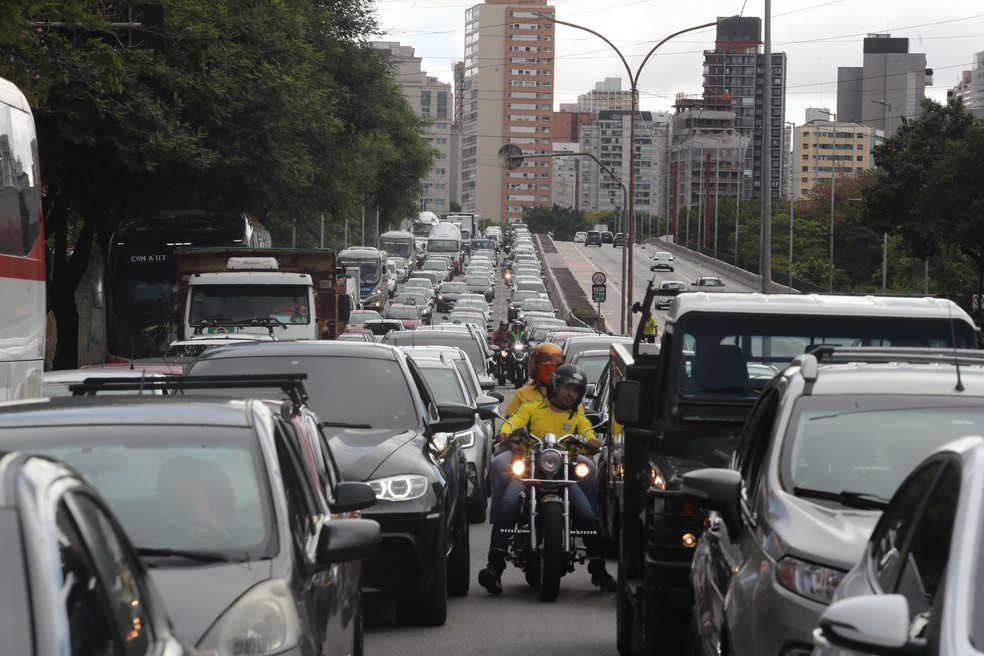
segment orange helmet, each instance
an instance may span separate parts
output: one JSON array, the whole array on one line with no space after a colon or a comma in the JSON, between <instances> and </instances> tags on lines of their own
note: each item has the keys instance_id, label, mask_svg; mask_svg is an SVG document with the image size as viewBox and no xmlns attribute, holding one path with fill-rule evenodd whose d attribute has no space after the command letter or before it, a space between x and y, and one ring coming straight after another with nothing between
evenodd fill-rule
<instances>
[{"instance_id":1,"label":"orange helmet","mask_svg":"<svg viewBox=\"0 0 984 656\"><path fill-rule=\"evenodd\" d=\"M542 342L532 349L528 362L528 371L529 377L542 384L548 384L556 368L564 363L564 358L563 353L560 347L554 343L550 342Z\"/></svg>"}]
</instances>

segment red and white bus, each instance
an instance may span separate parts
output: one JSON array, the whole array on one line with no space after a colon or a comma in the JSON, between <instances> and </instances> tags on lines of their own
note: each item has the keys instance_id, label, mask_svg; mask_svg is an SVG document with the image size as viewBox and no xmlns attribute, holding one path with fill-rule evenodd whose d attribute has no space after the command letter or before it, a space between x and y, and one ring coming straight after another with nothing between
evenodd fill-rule
<instances>
[{"instance_id":1,"label":"red and white bus","mask_svg":"<svg viewBox=\"0 0 984 656\"><path fill-rule=\"evenodd\" d=\"M0 77L0 303L0 400L40 397L44 364L46 316L44 231L41 213L41 188L37 138L31 109L23 93L12 83Z\"/></svg>"}]
</instances>

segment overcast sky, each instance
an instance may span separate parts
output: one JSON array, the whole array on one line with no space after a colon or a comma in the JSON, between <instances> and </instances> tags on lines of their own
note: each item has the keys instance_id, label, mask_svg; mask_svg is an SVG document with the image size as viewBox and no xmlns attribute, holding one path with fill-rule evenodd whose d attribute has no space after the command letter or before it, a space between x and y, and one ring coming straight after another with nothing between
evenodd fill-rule
<instances>
[{"instance_id":1,"label":"overcast sky","mask_svg":"<svg viewBox=\"0 0 984 656\"><path fill-rule=\"evenodd\" d=\"M957 84L961 71L972 68L974 53L984 51L984 0L776 0L771 3L771 51L787 54L787 120L803 123L806 107L821 107L836 110L837 67L862 65L862 40L870 33L909 38L909 52L927 54L927 66L934 70L933 85L925 90L927 96L945 103L946 91ZM678 31L715 20L720 16L765 17L765 0L553 0L557 19L586 26L598 32L617 45L635 74L645 54L659 41ZM376 0L379 21L389 40L414 47L426 73L451 84L453 62L463 59L464 11L480 2L465 0ZM676 93L701 95L703 51L714 47L715 28L711 27L672 38L660 48L643 69L639 84L641 110L670 111ZM622 77L624 90L630 88L625 67L605 43L590 33L558 25L556 30L554 104L571 103L605 77Z\"/></svg>"}]
</instances>

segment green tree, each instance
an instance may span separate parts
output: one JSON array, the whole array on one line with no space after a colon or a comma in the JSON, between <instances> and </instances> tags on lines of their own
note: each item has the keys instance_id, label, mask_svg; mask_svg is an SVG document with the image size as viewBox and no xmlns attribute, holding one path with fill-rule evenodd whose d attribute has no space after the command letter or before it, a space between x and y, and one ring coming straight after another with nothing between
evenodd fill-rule
<instances>
[{"instance_id":1,"label":"green tree","mask_svg":"<svg viewBox=\"0 0 984 656\"><path fill-rule=\"evenodd\" d=\"M919 261L943 255L951 256L956 249L974 262L978 291L984 287L984 196L978 191L984 187L984 170L979 161L984 148L984 121L968 113L960 100L951 99L944 105L928 99L922 102L923 113L917 118L904 120L897 133L874 149L873 154L878 167L871 185L864 187L862 216L874 231L897 235L906 254Z\"/></svg>"},{"instance_id":2,"label":"green tree","mask_svg":"<svg viewBox=\"0 0 984 656\"><path fill-rule=\"evenodd\" d=\"M55 366L74 366L75 292L95 242L104 253L115 225L124 216L165 208L194 207L248 210L264 217L272 232L281 239L297 225L298 245L316 245L323 213L328 244L340 245L345 220L356 220L363 208L385 225L415 211L420 181L433 160L419 133L423 129L394 80L392 67L366 40L379 33L369 0L339 0L328 4L298 0L165 0L162 45L158 50L123 48L111 38L102 6L90 0L57 3L15 0L0 16L0 73L22 87L32 104L39 132L46 221L52 250L52 303L62 336ZM80 29L29 29L32 21L78 25Z\"/></svg>"},{"instance_id":3,"label":"green tree","mask_svg":"<svg viewBox=\"0 0 984 656\"><path fill-rule=\"evenodd\" d=\"M528 226L531 233L543 233L552 232L555 240L572 241L576 231L584 230L584 212L570 208L564 208L556 204L551 207L524 207L523 220Z\"/></svg>"}]
</instances>

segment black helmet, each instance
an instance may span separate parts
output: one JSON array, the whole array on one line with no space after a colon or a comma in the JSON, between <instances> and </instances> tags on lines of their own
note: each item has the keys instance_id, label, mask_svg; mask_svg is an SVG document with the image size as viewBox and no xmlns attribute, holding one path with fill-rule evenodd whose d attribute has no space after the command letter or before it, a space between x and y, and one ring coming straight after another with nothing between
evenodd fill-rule
<instances>
[{"instance_id":1,"label":"black helmet","mask_svg":"<svg viewBox=\"0 0 984 656\"><path fill-rule=\"evenodd\" d=\"M505 319L501 319L499 323L500 327L506 327L509 325L507 320Z\"/></svg>"},{"instance_id":2,"label":"black helmet","mask_svg":"<svg viewBox=\"0 0 984 656\"><path fill-rule=\"evenodd\" d=\"M577 407L582 401L585 395L587 387L587 379L582 369L575 365L569 364L565 364L558 367L554 372L547 386L546 395L546 399L551 399L559 386L563 384L570 384L575 385L578 391L577 399L569 409Z\"/></svg>"}]
</instances>

